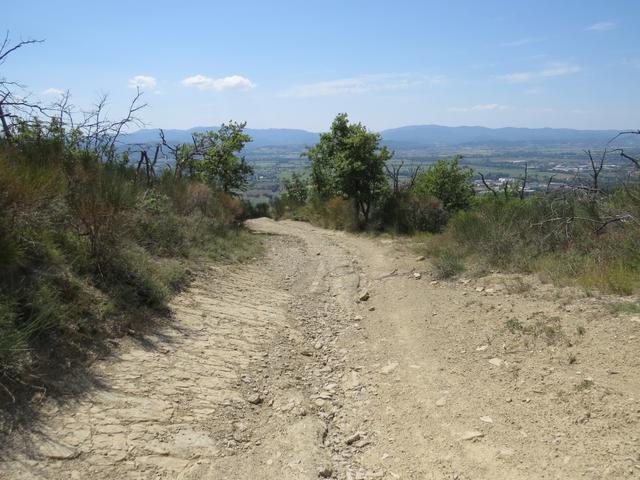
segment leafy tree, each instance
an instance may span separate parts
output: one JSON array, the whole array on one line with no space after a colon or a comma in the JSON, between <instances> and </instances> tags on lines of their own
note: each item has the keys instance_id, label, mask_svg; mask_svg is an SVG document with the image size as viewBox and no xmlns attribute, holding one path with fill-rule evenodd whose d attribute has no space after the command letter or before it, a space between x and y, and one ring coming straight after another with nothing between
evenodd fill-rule
<instances>
[{"instance_id":1,"label":"leafy tree","mask_svg":"<svg viewBox=\"0 0 640 480\"><path fill-rule=\"evenodd\" d=\"M293 172L290 177L285 177L283 180L286 198L289 199L296 204L301 205L305 204L307 200L309 186L308 179L297 172Z\"/></svg>"},{"instance_id":2,"label":"leafy tree","mask_svg":"<svg viewBox=\"0 0 640 480\"><path fill-rule=\"evenodd\" d=\"M232 121L227 124L222 124L218 131L197 132L192 135L192 142L171 146L165 139L162 130L161 135L163 146L167 148L175 158L176 168L176 176L180 177L185 173L197 177L213 189L229 193L246 190L248 185L248 178L254 171L253 167L246 162L245 158L237 155L252 138L243 131L247 123L237 123Z\"/></svg>"},{"instance_id":3,"label":"leafy tree","mask_svg":"<svg viewBox=\"0 0 640 480\"><path fill-rule=\"evenodd\" d=\"M309 149L303 154L311 160L312 182L320 197L325 200L333 196L339 195L353 200L358 214L362 214L365 224L368 223L372 205L388 187L384 169L385 163L393 156L386 146L380 147L380 135L369 131L360 123L349 123L347 114L336 115L329 132L321 134L319 143Z\"/></svg>"},{"instance_id":4,"label":"leafy tree","mask_svg":"<svg viewBox=\"0 0 640 480\"><path fill-rule=\"evenodd\" d=\"M452 159L442 159L429 167L423 172L418 175L412 188L411 193L417 196L424 197L434 196L441 201L446 211L450 213L467 208L470 204L475 193L473 186L469 181L473 174L471 169L461 167L457 164L462 157L457 156Z\"/></svg>"},{"instance_id":5,"label":"leafy tree","mask_svg":"<svg viewBox=\"0 0 640 480\"><path fill-rule=\"evenodd\" d=\"M254 172L253 167L248 164L244 158L237 155L252 138L243 131L247 123L237 123L232 121L227 124L222 124L219 130L194 134L194 139L201 144L202 156L196 163L196 171L203 181L212 187L219 189L226 193L230 193L237 190L246 190L248 183L247 177Z\"/></svg>"}]
</instances>

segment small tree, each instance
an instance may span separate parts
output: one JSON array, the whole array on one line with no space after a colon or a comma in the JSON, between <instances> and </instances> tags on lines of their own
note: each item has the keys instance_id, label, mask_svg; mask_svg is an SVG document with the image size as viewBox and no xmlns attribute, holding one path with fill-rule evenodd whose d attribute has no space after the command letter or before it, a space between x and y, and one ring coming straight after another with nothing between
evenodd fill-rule
<instances>
[{"instance_id":1,"label":"small tree","mask_svg":"<svg viewBox=\"0 0 640 480\"><path fill-rule=\"evenodd\" d=\"M202 144L202 157L196 164L196 171L208 185L221 190L226 193L231 193L238 190L246 190L248 183L248 176L254 173L253 167L248 164L244 158L237 155L252 138L243 131L247 123L230 122L227 124L223 124L218 131L212 131L194 134L195 139Z\"/></svg>"},{"instance_id":2,"label":"small tree","mask_svg":"<svg viewBox=\"0 0 640 480\"><path fill-rule=\"evenodd\" d=\"M283 178L284 191L285 189L284 196L292 202L298 205L303 205L307 202L309 185L308 179L297 172L293 172L291 176Z\"/></svg>"},{"instance_id":3,"label":"small tree","mask_svg":"<svg viewBox=\"0 0 640 480\"><path fill-rule=\"evenodd\" d=\"M424 197L432 196L438 198L443 204L446 211L450 213L467 208L470 204L475 193L473 186L470 182L473 173L471 169L459 167L458 162L461 156L457 156L452 159L442 159L429 167L423 172L418 175L412 188L412 194Z\"/></svg>"},{"instance_id":4,"label":"small tree","mask_svg":"<svg viewBox=\"0 0 640 480\"><path fill-rule=\"evenodd\" d=\"M349 123L347 114L338 114L332 124L330 132L321 134L319 143L309 149L303 154L312 161L312 182L320 197L326 200L332 196L339 195L353 200L358 214L363 216L365 226L368 222L372 205L388 187L384 167L387 161L392 157L392 153L384 146L380 147L380 135L369 131L361 123L353 124Z\"/></svg>"},{"instance_id":5,"label":"small tree","mask_svg":"<svg viewBox=\"0 0 640 480\"><path fill-rule=\"evenodd\" d=\"M238 191L246 190L248 183L248 177L254 173L253 167L246 162L245 158L237 155L252 138L243 131L247 123L237 123L232 121L223 125L216 131L199 132L192 134L192 143L172 146L166 140L162 129L160 133L163 147L168 149L175 161L176 167L176 176L181 176L185 173L196 176L213 189L232 194Z\"/></svg>"}]
</instances>

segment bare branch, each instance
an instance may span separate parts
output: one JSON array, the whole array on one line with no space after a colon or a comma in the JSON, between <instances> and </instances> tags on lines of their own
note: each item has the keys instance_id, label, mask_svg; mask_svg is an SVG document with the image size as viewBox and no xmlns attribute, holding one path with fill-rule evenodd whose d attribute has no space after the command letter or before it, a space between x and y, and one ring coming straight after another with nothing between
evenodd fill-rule
<instances>
[{"instance_id":1,"label":"bare branch","mask_svg":"<svg viewBox=\"0 0 640 480\"><path fill-rule=\"evenodd\" d=\"M493 188L489 185L484 176L482 173L479 173L481 177L482 182L486 189L492 193L493 193L494 197L496 197L498 196L498 192Z\"/></svg>"},{"instance_id":2,"label":"bare branch","mask_svg":"<svg viewBox=\"0 0 640 480\"><path fill-rule=\"evenodd\" d=\"M624 152L624 149L620 148L616 149L610 151L615 152L620 154L621 157L626 159L629 160L634 163L637 168L640 168L640 159L635 158L629 155Z\"/></svg>"},{"instance_id":3,"label":"bare branch","mask_svg":"<svg viewBox=\"0 0 640 480\"><path fill-rule=\"evenodd\" d=\"M522 183L520 191L520 199L523 200L528 177L528 165L525 161L525 165L524 178L522 179Z\"/></svg>"},{"instance_id":4,"label":"bare branch","mask_svg":"<svg viewBox=\"0 0 640 480\"><path fill-rule=\"evenodd\" d=\"M640 130L628 130L626 131L622 131L617 134L607 142L607 147L618 138L621 136L626 135L633 134L640 135Z\"/></svg>"},{"instance_id":5,"label":"bare branch","mask_svg":"<svg viewBox=\"0 0 640 480\"><path fill-rule=\"evenodd\" d=\"M9 33L7 30L4 40L0 49L0 66L10 54L19 49L25 46L38 43L43 43L45 40L37 40L33 39L25 40L21 41L10 47L8 45L10 40L9 37Z\"/></svg>"},{"instance_id":6,"label":"bare branch","mask_svg":"<svg viewBox=\"0 0 640 480\"><path fill-rule=\"evenodd\" d=\"M545 194L549 194L550 190L550 187L553 180L555 176L555 174L550 176L546 187Z\"/></svg>"},{"instance_id":7,"label":"bare branch","mask_svg":"<svg viewBox=\"0 0 640 480\"><path fill-rule=\"evenodd\" d=\"M408 188L411 189L415 184L416 179L422 167L418 165L413 171L410 177L409 186Z\"/></svg>"}]
</instances>

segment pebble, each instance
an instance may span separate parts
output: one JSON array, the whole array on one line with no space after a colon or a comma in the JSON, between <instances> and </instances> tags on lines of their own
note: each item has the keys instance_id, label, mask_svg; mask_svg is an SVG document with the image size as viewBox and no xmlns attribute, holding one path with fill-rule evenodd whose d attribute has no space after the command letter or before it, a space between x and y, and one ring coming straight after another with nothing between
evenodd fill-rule
<instances>
[{"instance_id":1,"label":"pebble","mask_svg":"<svg viewBox=\"0 0 640 480\"><path fill-rule=\"evenodd\" d=\"M398 364L397 362L392 362L385 366L380 369L380 373L386 375L391 373L397 368Z\"/></svg>"},{"instance_id":2,"label":"pebble","mask_svg":"<svg viewBox=\"0 0 640 480\"><path fill-rule=\"evenodd\" d=\"M261 396L257 393L253 394L251 394L248 398L247 396L247 401L252 404L258 405L258 404L262 403L263 400Z\"/></svg>"},{"instance_id":3,"label":"pebble","mask_svg":"<svg viewBox=\"0 0 640 480\"><path fill-rule=\"evenodd\" d=\"M504 361L502 359L495 357L497 358L491 358L489 361L489 363L497 367L501 366L502 365Z\"/></svg>"},{"instance_id":4,"label":"pebble","mask_svg":"<svg viewBox=\"0 0 640 480\"><path fill-rule=\"evenodd\" d=\"M362 438L360 432L356 432L356 433L352 435L345 440L345 442L347 445L351 445L356 442Z\"/></svg>"},{"instance_id":5,"label":"pebble","mask_svg":"<svg viewBox=\"0 0 640 480\"><path fill-rule=\"evenodd\" d=\"M484 436L485 435L481 432L476 430L471 430L473 431L468 431L463 434L460 439L464 441L468 441L480 438Z\"/></svg>"},{"instance_id":6,"label":"pebble","mask_svg":"<svg viewBox=\"0 0 640 480\"><path fill-rule=\"evenodd\" d=\"M438 407L442 407L446 405L447 401L446 397L442 397L436 401L435 404Z\"/></svg>"},{"instance_id":7,"label":"pebble","mask_svg":"<svg viewBox=\"0 0 640 480\"><path fill-rule=\"evenodd\" d=\"M482 422L489 423L493 423L493 419L491 417L487 416L483 416L479 418Z\"/></svg>"},{"instance_id":8,"label":"pebble","mask_svg":"<svg viewBox=\"0 0 640 480\"><path fill-rule=\"evenodd\" d=\"M333 469L329 466L324 466L324 465L318 468L318 476L322 478L330 478L333 474Z\"/></svg>"},{"instance_id":9,"label":"pebble","mask_svg":"<svg viewBox=\"0 0 640 480\"><path fill-rule=\"evenodd\" d=\"M367 301L370 297L370 293L366 290L365 290L360 293L359 297L358 297L360 301Z\"/></svg>"},{"instance_id":10,"label":"pebble","mask_svg":"<svg viewBox=\"0 0 640 480\"><path fill-rule=\"evenodd\" d=\"M414 272L413 275L414 278L417 279L421 279L421 274L417 272Z\"/></svg>"}]
</instances>

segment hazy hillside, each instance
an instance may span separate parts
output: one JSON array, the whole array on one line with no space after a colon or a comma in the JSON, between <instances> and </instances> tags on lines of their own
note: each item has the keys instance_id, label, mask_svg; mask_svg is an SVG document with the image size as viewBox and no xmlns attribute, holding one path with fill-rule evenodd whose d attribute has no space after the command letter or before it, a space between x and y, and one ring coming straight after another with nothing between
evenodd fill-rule
<instances>
[{"instance_id":1,"label":"hazy hillside","mask_svg":"<svg viewBox=\"0 0 640 480\"><path fill-rule=\"evenodd\" d=\"M585 130L542 128L515 128L511 127L494 129L476 126L449 127L436 125L419 125L402 127L383 131L382 133L385 143L402 148L466 145L478 144L495 146L504 145L519 145L528 146L535 145L544 146L575 145L595 147L604 144L619 132L612 130Z\"/></svg>"},{"instance_id":2,"label":"hazy hillside","mask_svg":"<svg viewBox=\"0 0 640 480\"><path fill-rule=\"evenodd\" d=\"M584 130L545 128L515 128L511 127L494 129L485 127L473 126L452 127L436 125L418 125L382 130L383 142L392 148L403 149L481 145L490 146L567 146L597 148L605 144L619 132L613 130ZM320 134L299 129L277 129L246 129L253 140L247 147L248 151L269 147L293 147L297 149L317 142ZM217 127L196 127L188 130L170 129L165 131L166 139L172 143L190 142L192 133L217 129ZM158 141L158 129L142 129L127 135L125 142L131 144L154 143ZM633 144L637 146L640 142L636 135L619 138L619 144Z\"/></svg>"},{"instance_id":3,"label":"hazy hillside","mask_svg":"<svg viewBox=\"0 0 640 480\"><path fill-rule=\"evenodd\" d=\"M319 134L297 129L277 129L246 129L246 133L251 136L252 142L247 147L247 151L269 146L297 146L312 145L318 141ZM191 129L185 130L172 129L164 130L166 140L171 143L178 143L191 142L191 133L213 130L217 130L218 127L196 127ZM154 143L158 141L159 137L159 129L141 129L126 136L125 142L131 144L139 144Z\"/></svg>"}]
</instances>

